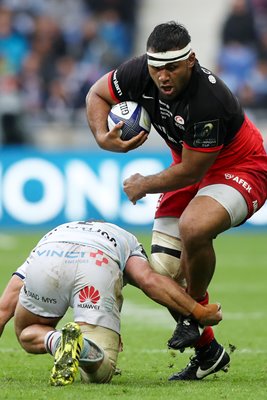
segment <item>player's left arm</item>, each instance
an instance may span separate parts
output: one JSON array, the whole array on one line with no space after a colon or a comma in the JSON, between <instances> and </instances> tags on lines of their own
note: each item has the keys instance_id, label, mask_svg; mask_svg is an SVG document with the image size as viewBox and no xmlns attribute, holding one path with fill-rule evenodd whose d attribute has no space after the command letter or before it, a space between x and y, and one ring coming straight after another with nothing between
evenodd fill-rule
<instances>
[{"instance_id":1,"label":"player's left arm","mask_svg":"<svg viewBox=\"0 0 267 400\"><path fill-rule=\"evenodd\" d=\"M206 152L196 151L184 147L182 153L182 161L178 164L173 165L154 175L143 176L137 173L124 180L123 187L129 199L134 204L148 193L161 193L176 190L196 183L200 181L208 170L214 163L220 151Z\"/></svg>"},{"instance_id":2,"label":"player's left arm","mask_svg":"<svg viewBox=\"0 0 267 400\"><path fill-rule=\"evenodd\" d=\"M23 285L23 281L20 277L15 274L11 277L0 298L0 336L1 336L6 325L9 320L13 317L18 300L20 290Z\"/></svg>"},{"instance_id":3,"label":"player's left arm","mask_svg":"<svg viewBox=\"0 0 267 400\"><path fill-rule=\"evenodd\" d=\"M108 131L107 120L111 106L117 103L112 96L109 87L109 74L106 74L97 81L94 84L90 89L86 97L86 113L89 126L99 146L103 149L115 152L122 152L124 153L134 149L142 145L147 140L147 133L143 131L131 139L126 141L124 141L120 138L119 131L123 124L123 122L119 122L112 130Z\"/></svg>"},{"instance_id":4,"label":"player's left arm","mask_svg":"<svg viewBox=\"0 0 267 400\"><path fill-rule=\"evenodd\" d=\"M131 256L126 263L125 272L129 282L140 288L146 295L158 303L163 305L180 313L185 316L191 315L203 325L213 325L217 324L221 321L222 317L220 306L216 304L210 304L207 306L203 306L198 303L190 296L186 293L184 289L177 284L173 279L159 274L152 270L147 260L141 257L135 256Z\"/></svg>"}]
</instances>

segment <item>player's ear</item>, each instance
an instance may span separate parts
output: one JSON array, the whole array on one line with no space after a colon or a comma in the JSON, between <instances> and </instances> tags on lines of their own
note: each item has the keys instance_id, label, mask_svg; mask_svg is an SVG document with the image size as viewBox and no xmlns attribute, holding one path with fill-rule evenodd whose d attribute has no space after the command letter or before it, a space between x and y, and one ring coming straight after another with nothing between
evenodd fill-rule
<instances>
[{"instance_id":1,"label":"player's ear","mask_svg":"<svg viewBox=\"0 0 267 400\"><path fill-rule=\"evenodd\" d=\"M195 64L195 58L196 60L195 54L193 51L188 58L188 65L191 69Z\"/></svg>"}]
</instances>

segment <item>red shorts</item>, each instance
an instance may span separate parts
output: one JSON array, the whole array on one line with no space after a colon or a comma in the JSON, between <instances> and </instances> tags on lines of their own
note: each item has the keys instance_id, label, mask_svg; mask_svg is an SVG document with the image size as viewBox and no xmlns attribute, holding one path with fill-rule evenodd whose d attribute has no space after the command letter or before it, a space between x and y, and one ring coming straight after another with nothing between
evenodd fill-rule
<instances>
[{"instance_id":1,"label":"red shorts","mask_svg":"<svg viewBox=\"0 0 267 400\"><path fill-rule=\"evenodd\" d=\"M232 187L239 191L246 201L248 209L248 214L246 219L250 218L253 214L263 206L267 198L267 156L262 143L262 137L253 124L246 118L234 142L231 146L225 147L221 152L217 160L200 182L194 185L160 195L156 211L155 218L166 217L175 217L179 218L189 203L195 196L199 189L214 184L224 184ZM180 162L180 156L173 152L174 164Z\"/></svg>"},{"instance_id":2,"label":"red shorts","mask_svg":"<svg viewBox=\"0 0 267 400\"><path fill-rule=\"evenodd\" d=\"M255 175L239 170L236 168L232 168L231 172L219 172L215 175L213 174L205 177L200 183L193 185L174 191L165 193L160 195L155 215L155 218L166 217L175 217L179 218L189 203L195 196L197 194L198 190L209 185L216 184L224 184L232 187L239 191L246 201L248 208L248 214L246 219L248 219L258 210L263 206L266 200L267 186L267 177L257 176L252 176Z\"/></svg>"}]
</instances>

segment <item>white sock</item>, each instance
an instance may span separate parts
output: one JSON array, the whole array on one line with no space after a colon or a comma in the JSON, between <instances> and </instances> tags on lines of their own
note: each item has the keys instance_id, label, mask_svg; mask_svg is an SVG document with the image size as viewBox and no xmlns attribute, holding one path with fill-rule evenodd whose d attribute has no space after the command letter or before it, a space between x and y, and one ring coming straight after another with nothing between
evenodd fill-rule
<instances>
[{"instance_id":1,"label":"white sock","mask_svg":"<svg viewBox=\"0 0 267 400\"><path fill-rule=\"evenodd\" d=\"M45 347L48 353L52 354L50 355L55 355L57 348L58 348L61 337L61 332L59 331L49 331L45 336L44 341ZM81 358L87 358L90 350L90 343L84 337L83 341L84 343L83 348L81 354Z\"/></svg>"},{"instance_id":2,"label":"white sock","mask_svg":"<svg viewBox=\"0 0 267 400\"><path fill-rule=\"evenodd\" d=\"M45 336L44 340L44 344L47 351L49 353L52 355L55 355L55 353L58 347L61 336L61 332L59 331L49 331Z\"/></svg>"}]
</instances>

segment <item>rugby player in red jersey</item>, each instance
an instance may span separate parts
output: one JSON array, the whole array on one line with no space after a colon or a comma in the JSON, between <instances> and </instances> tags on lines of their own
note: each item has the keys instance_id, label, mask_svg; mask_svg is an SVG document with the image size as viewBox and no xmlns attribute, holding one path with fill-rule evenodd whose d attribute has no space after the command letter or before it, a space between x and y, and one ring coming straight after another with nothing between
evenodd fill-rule
<instances>
[{"instance_id":1,"label":"rugby player in red jersey","mask_svg":"<svg viewBox=\"0 0 267 400\"><path fill-rule=\"evenodd\" d=\"M200 65L192 48L190 35L183 25L172 21L156 26L148 38L146 54L131 59L97 81L87 95L87 114L88 122L99 146L109 151L126 152L142 145L147 138L145 131L127 142L121 140L118 132L120 124L108 132L106 121L111 105L123 101L131 100L141 104L148 112L155 130L160 134L172 152L173 162L170 167L156 174L145 176L137 173L124 181L124 190L134 204L149 193L161 193L155 216L151 248L152 264L156 271L169 276L183 284L185 280L188 293L203 304L208 302L207 290L215 269L215 253L212 242L220 233L243 223L262 207L267 198L267 157L261 133L245 114L238 100L221 80L208 69ZM215 340L212 327L206 327L202 334L194 320L177 318L177 326L168 346L181 350L190 345L195 346L195 355L184 370L173 375L169 380L198 380L220 370L225 370L231 360L224 348Z\"/></svg>"}]
</instances>

